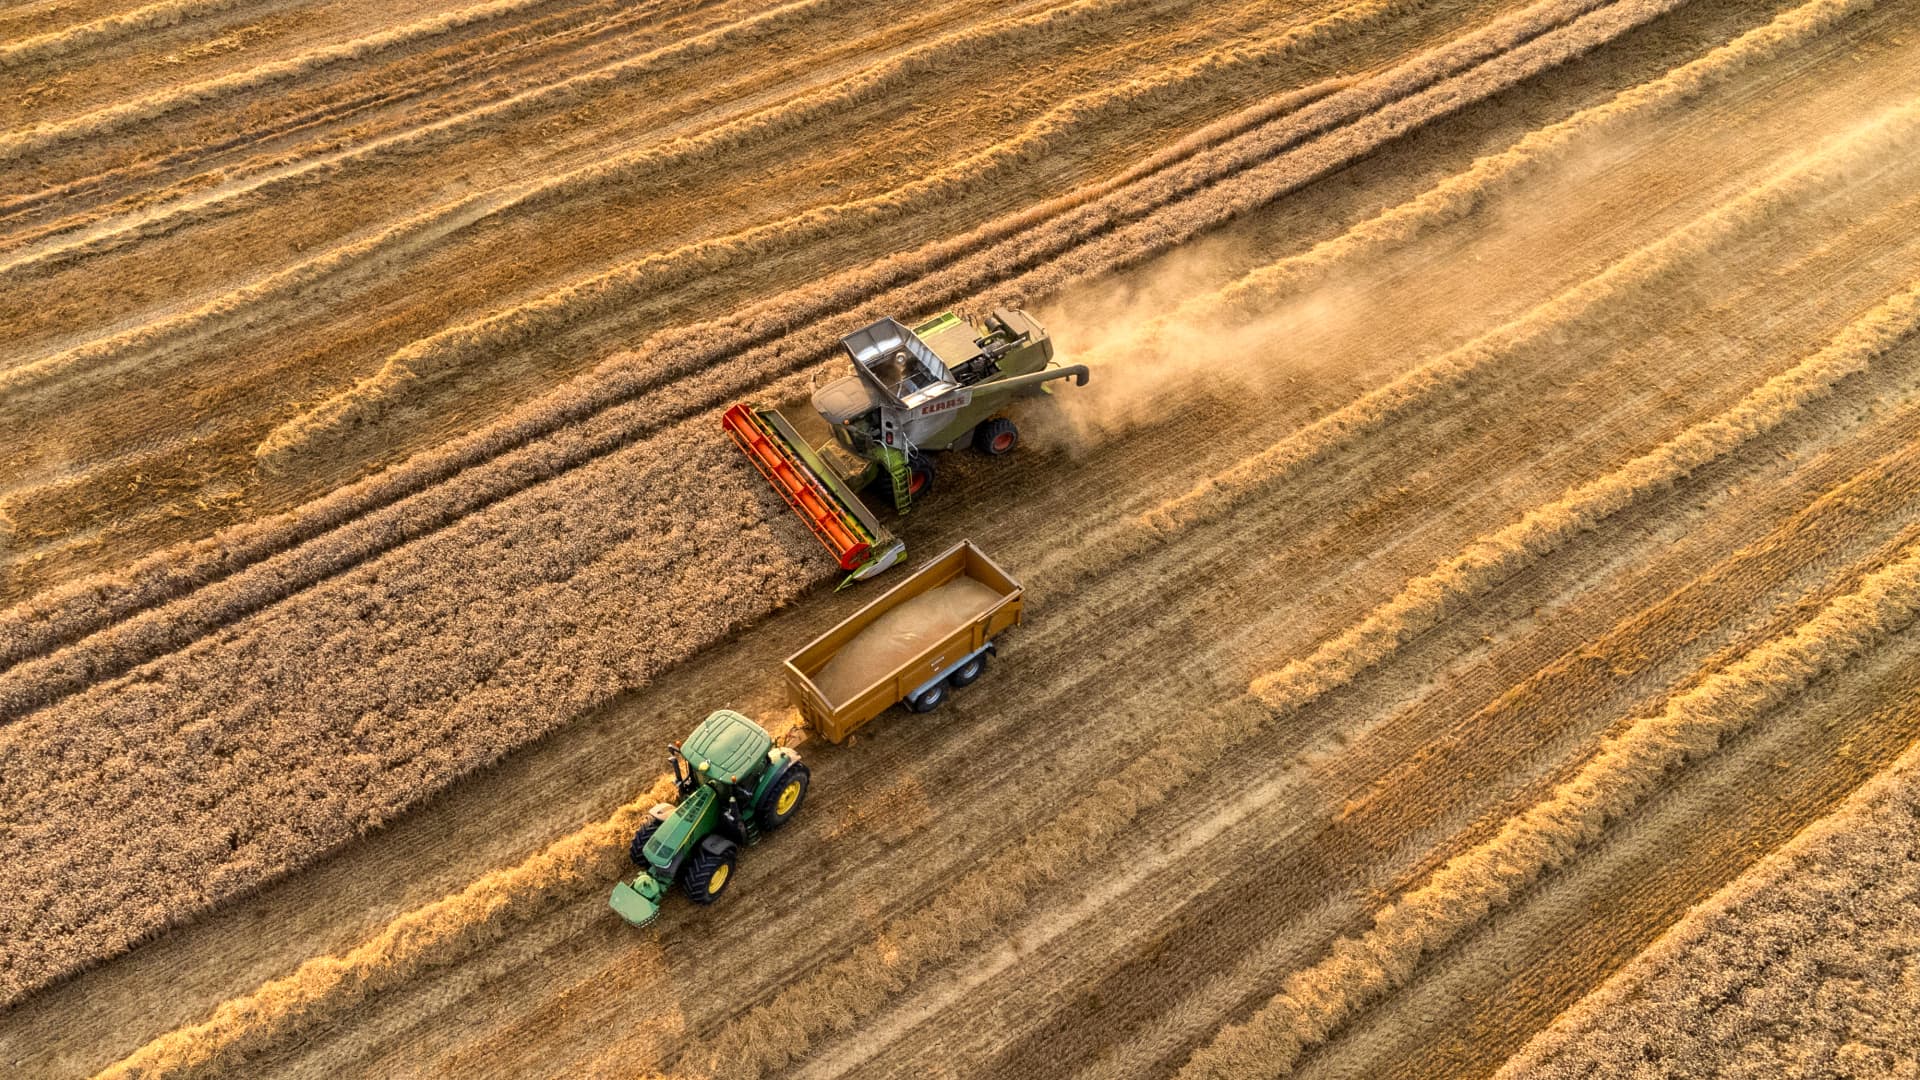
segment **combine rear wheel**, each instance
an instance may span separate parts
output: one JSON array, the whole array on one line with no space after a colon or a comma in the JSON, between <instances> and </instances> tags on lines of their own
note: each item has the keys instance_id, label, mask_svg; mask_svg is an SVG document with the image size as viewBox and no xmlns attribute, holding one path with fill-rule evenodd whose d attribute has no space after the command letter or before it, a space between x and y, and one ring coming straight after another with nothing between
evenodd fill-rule
<instances>
[{"instance_id":1,"label":"combine rear wheel","mask_svg":"<svg viewBox=\"0 0 1920 1080\"><path fill-rule=\"evenodd\" d=\"M973 440L976 449L989 456L1003 456L1017 447L1018 433L1014 424L1006 418L994 418L982 422L974 429Z\"/></svg>"},{"instance_id":2,"label":"combine rear wheel","mask_svg":"<svg viewBox=\"0 0 1920 1080\"><path fill-rule=\"evenodd\" d=\"M717 852L708 851L704 847L695 851L689 859L682 873L682 887L691 900L700 904L711 904L729 886L736 859L736 847L729 842Z\"/></svg>"},{"instance_id":3,"label":"combine rear wheel","mask_svg":"<svg viewBox=\"0 0 1920 1080\"><path fill-rule=\"evenodd\" d=\"M796 814L804 800L810 780L810 770L805 764L795 763L762 796L755 810L756 821L761 828L771 831L778 828Z\"/></svg>"}]
</instances>

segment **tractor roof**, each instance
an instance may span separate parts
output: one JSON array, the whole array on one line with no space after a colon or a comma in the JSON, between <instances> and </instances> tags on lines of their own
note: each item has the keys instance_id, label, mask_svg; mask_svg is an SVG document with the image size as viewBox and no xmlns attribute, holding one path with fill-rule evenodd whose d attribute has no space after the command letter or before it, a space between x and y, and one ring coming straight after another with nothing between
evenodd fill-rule
<instances>
[{"instance_id":1,"label":"tractor roof","mask_svg":"<svg viewBox=\"0 0 1920 1080\"><path fill-rule=\"evenodd\" d=\"M737 711L722 709L710 714L683 743L681 753L696 770L705 765L707 777L728 782L747 775L764 759L772 747L772 738L764 729Z\"/></svg>"}]
</instances>

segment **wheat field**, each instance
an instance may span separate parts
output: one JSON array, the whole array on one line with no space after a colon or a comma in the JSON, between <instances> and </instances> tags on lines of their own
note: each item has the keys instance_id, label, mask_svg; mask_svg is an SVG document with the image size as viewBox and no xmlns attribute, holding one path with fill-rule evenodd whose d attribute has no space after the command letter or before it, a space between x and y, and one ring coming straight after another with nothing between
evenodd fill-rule
<instances>
[{"instance_id":1,"label":"wheat field","mask_svg":"<svg viewBox=\"0 0 1920 1080\"><path fill-rule=\"evenodd\" d=\"M0 1071L19 1076L1456 1077L1920 1076L1914 825L1920 702L1920 8L1904 0L788 0L26 0L0 12ZM731 404L788 400L845 369L837 340L871 320L1029 310L1093 380L1022 408L1019 454L942 456L938 490L897 523L913 563L969 537L1027 586L1027 613L984 680L927 717L892 710L840 747L810 737L780 683L779 661L886 587L851 586L718 427ZM636 825L671 790L663 749L716 707L742 709L810 759L807 812L742 857L733 894L633 930L605 906Z\"/></svg>"}]
</instances>

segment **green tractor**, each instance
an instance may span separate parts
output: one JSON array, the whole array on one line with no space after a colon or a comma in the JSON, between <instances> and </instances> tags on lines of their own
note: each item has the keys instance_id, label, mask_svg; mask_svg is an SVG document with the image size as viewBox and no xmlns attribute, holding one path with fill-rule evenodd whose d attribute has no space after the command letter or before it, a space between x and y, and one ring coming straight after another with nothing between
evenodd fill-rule
<instances>
[{"instance_id":1,"label":"green tractor","mask_svg":"<svg viewBox=\"0 0 1920 1080\"><path fill-rule=\"evenodd\" d=\"M631 883L615 883L610 906L633 926L646 926L656 918L669 886L676 880L694 903L709 904L723 894L731 880L738 848L785 824L800 808L808 788L810 771L793 749L775 746L769 733L741 713L723 709L710 714L682 744L669 744L669 761L679 793L678 804L658 803L631 842L630 856L641 871Z\"/></svg>"}]
</instances>

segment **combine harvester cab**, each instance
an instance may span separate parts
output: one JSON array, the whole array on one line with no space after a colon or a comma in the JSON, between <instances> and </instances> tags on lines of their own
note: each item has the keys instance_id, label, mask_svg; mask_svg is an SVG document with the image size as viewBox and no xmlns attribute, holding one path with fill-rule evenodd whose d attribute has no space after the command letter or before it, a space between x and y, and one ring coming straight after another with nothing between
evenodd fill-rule
<instances>
[{"instance_id":1,"label":"combine harvester cab","mask_svg":"<svg viewBox=\"0 0 1920 1080\"><path fill-rule=\"evenodd\" d=\"M816 389L808 409L783 411L736 405L726 412L721 423L755 466L850 575L844 582L871 579L904 556L905 543L886 529L857 493L871 486L888 494L898 515L931 491L935 473L932 453L970 444L991 457L1009 453L1017 444L1019 431L1003 411L1017 397L1050 391L1047 382L1070 377L1083 386L1089 374L1084 365L1052 366L1053 346L1044 328L1024 312L1000 308L980 324L948 312L914 329L888 317L841 339L855 372ZM811 441L801 428L819 432Z\"/></svg>"}]
</instances>

